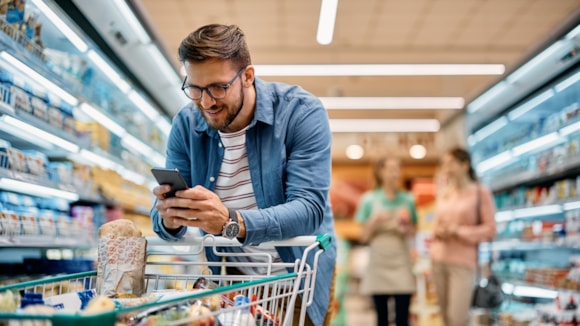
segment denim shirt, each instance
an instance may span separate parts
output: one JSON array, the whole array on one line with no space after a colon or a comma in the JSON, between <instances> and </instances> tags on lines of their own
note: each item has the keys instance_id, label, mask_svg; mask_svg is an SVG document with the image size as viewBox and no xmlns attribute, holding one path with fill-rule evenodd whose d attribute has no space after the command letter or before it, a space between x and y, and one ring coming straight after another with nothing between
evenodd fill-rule
<instances>
[{"instance_id":1,"label":"denim shirt","mask_svg":"<svg viewBox=\"0 0 580 326\"><path fill-rule=\"evenodd\" d=\"M259 210L240 210L246 229L246 236L243 245L257 245L263 242L284 240L295 236L325 234L332 234L333 244L319 257L313 305L306 310L314 325L322 325L328 307L330 285L335 266L336 249L333 218L328 195L331 177L331 135L326 110L318 99L300 87L262 81L256 77L254 84L256 91L256 105L254 115L246 134L246 145L252 183ZM175 116L168 142L166 168L178 168L190 186L199 185L214 191L224 152L218 132L210 128L194 103L189 103ZM176 241L186 233L185 227L172 234L164 228L155 205L151 212L154 231L165 240ZM276 247L283 262L292 262L302 258L304 247ZM211 250L206 250L207 260L219 260ZM309 256L307 262L313 267L314 258Z\"/></svg>"}]
</instances>

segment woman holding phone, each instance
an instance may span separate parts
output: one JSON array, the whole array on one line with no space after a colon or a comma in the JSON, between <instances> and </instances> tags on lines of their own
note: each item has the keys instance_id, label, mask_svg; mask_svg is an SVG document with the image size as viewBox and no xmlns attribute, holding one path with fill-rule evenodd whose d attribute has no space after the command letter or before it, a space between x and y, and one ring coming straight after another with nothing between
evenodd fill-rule
<instances>
[{"instance_id":1,"label":"woman holding phone","mask_svg":"<svg viewBox=\"0 0 580 326\"><path fill-rule=\"evenodd\" d=\"M395 318L397 326L409 326L408 320L411 297L415 290L415 281L412 271L412 262L408 245L408 236L414 234L417 219L414 199L410 193L400 190L398 186L400 179L400 160L393 158L382 157L374 164L374 177L377 188L364 194L357 208L356 219L362 226L361 242L370 244L370 255L368 271L362 282L362 293L371 295L377 315L377 325L385 326L389 324L388 309L387 303L391 297L395 300Z\"/></svg>"}]
</instances>

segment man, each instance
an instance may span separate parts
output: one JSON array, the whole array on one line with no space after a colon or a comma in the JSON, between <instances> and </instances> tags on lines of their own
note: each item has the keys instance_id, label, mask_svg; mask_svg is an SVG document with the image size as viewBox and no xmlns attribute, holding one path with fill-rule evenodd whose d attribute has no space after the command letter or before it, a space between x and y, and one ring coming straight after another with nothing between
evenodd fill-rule
<instances>
[{"instance_id":1,"label":"man","mask_svg":"<svg viewBox=\"0 0 580 326\"><path fill-rule=\"evenodd\" d=\"M256 77L244 35L239 27L213 24L199 28L184 39L179 48L179 55L187 74L181 89L193 101L180 110L174 119L167 147L167 168L178 168L191 188L176 193L176 197L164 198L169 186L158 186L153 191L157 200L151 216L155 232L163 239L176 240L183 236L188 226L197 227L207 233L236 238L243 244L243 248L222 248L231 251L242 251L247 253L266 252L272 254L275 261L293 262L302 257L303 247L257 248L261 242L282 240L301 235L331 234L335 240L333 221L328 194L331 176L331 137L326 110L317 98L299 87L262 81ZM320 257L313 304L307 310L307 324L322 325L330 323L327 317L337 249L334 244ZM263 270L247 267L227 272L249 274L264 274ZM208 260L218 260L211 250L205 250ZM241 257L228 257L232 262L249 261ZM249 259L259 262L258 254ZM279 269L273 273L287 273ZM307 262L312 266L313 260Z\"/></svg>"}]
</instances>

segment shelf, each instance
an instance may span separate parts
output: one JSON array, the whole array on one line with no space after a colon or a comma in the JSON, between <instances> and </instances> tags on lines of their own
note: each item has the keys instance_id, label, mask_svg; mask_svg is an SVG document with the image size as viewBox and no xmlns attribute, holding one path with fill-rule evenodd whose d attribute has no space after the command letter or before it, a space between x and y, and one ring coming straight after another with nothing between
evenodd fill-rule
<instances>
[{"instance_id":1,"label":"shelf","mask_svg":"<svg viewBox=\"0 0 580 326\"><path fill-rule=\"evenodd\" d=\"M537 184L553 180L561 179L564 176L580 171L580 156L576 156L568 159L562 164L552 164L552 166L545 171L528 171L520 173L492 178L488 183L491 191L496 192L509 189L518 186L532 183Z\"/></svg>"},{"instance_id":2,"label":"shelf","mask_svg":"<svg viewBox=\"0 0 580 326\"><path fill-rule=\"evenodd\" d=\"M580 196L559 201L549 204L525 207L516 207L508 209L503 209L496 212L495 217L496 222L500 223L513 221L514 220L542 217L552 217L557 216L563 218L563 214L567 211L576 209L580 209Z\"/></svg>"},{"instance_id":3,"label":"shelf","mask_svg":"<svg viewBox=\"0 0 580 326\"><path fill-rule=\"evenodd\" d=\"M491 246L491 251L514 250L522 251L535 250L541 250L564 249L580 250L580 246L570 246L563 243L552 242L532 241L527 241L520 239L515 238L513 239L499 239L492 242L485 242L480 244L479 251L489 251Z\"/></svg>"},{"instance_id":4,"label":"shelf","mask_svg":"<svg viewBox=\"0 0 580 326\"><path fill-rule=\"evenodd\" d=\"M57 249L78 249L82 250L84 249L88 250L96 248L96 241L89 238L74 238L52 237L32 236L8 238L0 236L0 248L34 248Z\"/></svg>"},{"instance_id":5,"label":"shelf","mask_svg":"<svg viewBox=\"0 0 580 326\"><path fill-rule=\"evenodd\" d=\"M537 298L548 299L554 299L558 296L558 291L565 289L559 289L551 287L545 286L529 283L519 280L504 280L502 283L502 290L505 294L509 296L522 297Z\"/></svg>"}]
</instances>

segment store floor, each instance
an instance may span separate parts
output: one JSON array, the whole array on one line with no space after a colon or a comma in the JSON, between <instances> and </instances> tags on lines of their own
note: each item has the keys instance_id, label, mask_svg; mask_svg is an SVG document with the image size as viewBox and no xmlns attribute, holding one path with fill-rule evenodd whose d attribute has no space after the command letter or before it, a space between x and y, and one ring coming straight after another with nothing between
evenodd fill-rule
<instances>
[{"instance_id":1,"label":"store floor","mask_svg":"<svg viewBox=\"0 0 580 326\"><path fill-rule=\"evenodd\" d=\"M368 297L362 295L350 293L346 295L344 299L344 306L346 317L346 322L337 323L333 323L333 326L341 326L376 325L376 315L372 303ZM440 326L442 325L437 315L425 313L419 316L415 316L415 320L412 321L410 325L415 326ZM393 323L388 326L393 326L396 324Z\"/></svg>"}]
</instances>

